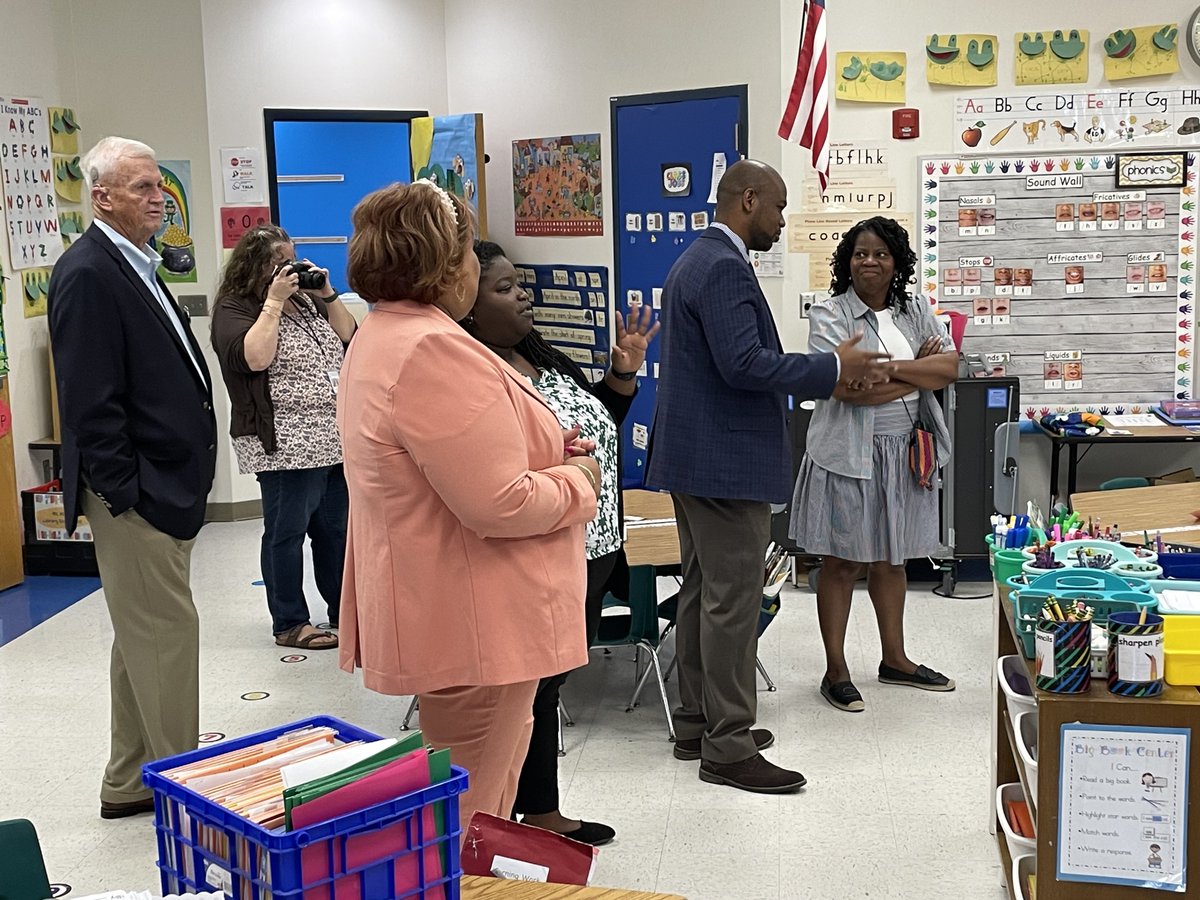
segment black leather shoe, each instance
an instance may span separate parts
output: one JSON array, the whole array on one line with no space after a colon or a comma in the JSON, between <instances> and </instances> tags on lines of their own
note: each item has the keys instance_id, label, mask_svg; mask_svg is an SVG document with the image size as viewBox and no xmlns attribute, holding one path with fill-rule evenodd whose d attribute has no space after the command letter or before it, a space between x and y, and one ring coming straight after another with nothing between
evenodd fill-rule
<instances>
[{"instance_id":1,"label":"black leather shoe","mask_svg":"<svg viewBox=\"0 0 1200 900\"><path fill-rule=\"evenodd\" d=\"M760 753L752 757L733 764L720 764L705 760L700 763L699 776L701 780L709 783L726 785L749 792L769 794L791 793L800 790L806 783L806 778L798 772L784 769L769 762Z\"/></svg>"},{"instance_id":2,"label":"black leather shoe","mask_svg":"<svg viewBox=\"0 0 1200 900\"><path fill-rule=\"evenodd\" d=\"M678 759L688 761L701 759L701 748L702 738L687 740L676 740L672 754ZM773 733L766 729L752 729L751 735L755 742L756 750L761 751L772 746L775 739Z\"/></svg>"},{"instance_id":3,"label":"black leather shoe","mask_svg":"<svg viewBox=\"0 0 1200 900\"><path fill-rule=\"evenodd\" d=\"M120 803L101 800L100 815L102 819L119 819L154 811L154 801L152 797L143 800Z\"/></svg>"},{"instance_id":4,"label":"black leather shoe","mask_svg":"<svg viewBox=\"0 0 1200 900\"><path fill-rule=\"evenodd\" d=\"M581 820L580 827L570 832L560 832L561 836L583 843L595 846L602 846L611 842L616 836L615 830L609 826L603 824Z\"/></svg>"}]
</instances>

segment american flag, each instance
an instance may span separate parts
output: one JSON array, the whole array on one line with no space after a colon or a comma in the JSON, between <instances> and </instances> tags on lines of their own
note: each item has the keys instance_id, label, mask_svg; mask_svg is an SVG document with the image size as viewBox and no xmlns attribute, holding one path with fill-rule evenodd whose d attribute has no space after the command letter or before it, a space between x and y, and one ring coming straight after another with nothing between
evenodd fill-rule
<instances>
[{"instance_id":1,"label":"american flag","mask_svg":"<svg viewBox=\"0 0 1200 900\"><path fill-rule=\"evenodd\" d=\"M827 56L825 10L825 0L807 0L803 29L794 79L778 132L779 136L811 150L812 165L818 174L822 190L827 186L829 174Z\"/></svg>"}]
</instances>

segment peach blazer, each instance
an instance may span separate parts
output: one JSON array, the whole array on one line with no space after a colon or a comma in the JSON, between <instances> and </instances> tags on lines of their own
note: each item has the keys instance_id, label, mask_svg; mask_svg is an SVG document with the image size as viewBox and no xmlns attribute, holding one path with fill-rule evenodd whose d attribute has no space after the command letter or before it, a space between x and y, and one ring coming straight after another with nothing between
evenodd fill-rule
<instances>
[{"instance_id":1,"label":"peach blazer","mask_svg":"<svg viewBox=\"0 0 1200 900\"><path fill-rule=\"evenodd\" d=\"M346 563L340 615L340 664L347 672L362 667L366 687L385 694L406 695L457 686L510 684L568 671L586 663L584 524L596 516L596 499L586 473L563 463L562 433L556 418L530 383L437 308L408 300L377 304L354 336L342 366L337 406L350 499Z\"/></svg>"}]
</instances>

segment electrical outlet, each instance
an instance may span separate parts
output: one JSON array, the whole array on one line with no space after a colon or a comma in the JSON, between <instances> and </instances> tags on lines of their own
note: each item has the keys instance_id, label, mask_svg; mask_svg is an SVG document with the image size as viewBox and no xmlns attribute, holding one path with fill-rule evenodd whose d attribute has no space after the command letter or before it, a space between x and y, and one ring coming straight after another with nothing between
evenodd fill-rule
<instances>
[{"instance_id":1,"label":"electrical outlet","mask_svg":"<svg viewBox=\"0 0 1200 900\"><path fill-rule=\"evenodd\" d=\"M801 318L808 318L812 306L816 301L816 292L801 292L799 296L799 314Z\"/></svg>"},{"instance_id":2,"label":"electrical outlet","mask_svg":"<svg viewBox=\"0 0 1200 900\"><path fill-rule=\"evenodd\" d=\"M208 315L208 301L206 295L181 295L177 299L180 306L191 317L204 317Z\"/></svg>"}]
</instances>

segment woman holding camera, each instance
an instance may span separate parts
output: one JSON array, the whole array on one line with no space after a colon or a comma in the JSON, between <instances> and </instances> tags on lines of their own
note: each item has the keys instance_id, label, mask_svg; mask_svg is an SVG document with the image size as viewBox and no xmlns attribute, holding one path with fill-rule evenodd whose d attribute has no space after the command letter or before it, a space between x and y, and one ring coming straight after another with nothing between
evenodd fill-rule
<instances>
[{"instance_id":1,"label":"woman holding camera","mask_svg":"<svg viewBox=\"0 0 1200 900\"><path fill-rule=\"evenodd\" d=\"M273 224L247 231L234 249L224 270L212 314L212 340L231 400L231 435L241 474L254 473L261 487L264 525L260 561L276 645L311 650L337 648L338 636L313 628L303 587L303 547L306 534L311 540L315 582L327 606L330 625L337 628L345 550L348 499L336 422L336 392L345 347L356 330L355 320L330 284L327 271L295 258L295 248L286 232Z\"/></svg>"}]
</instances>

